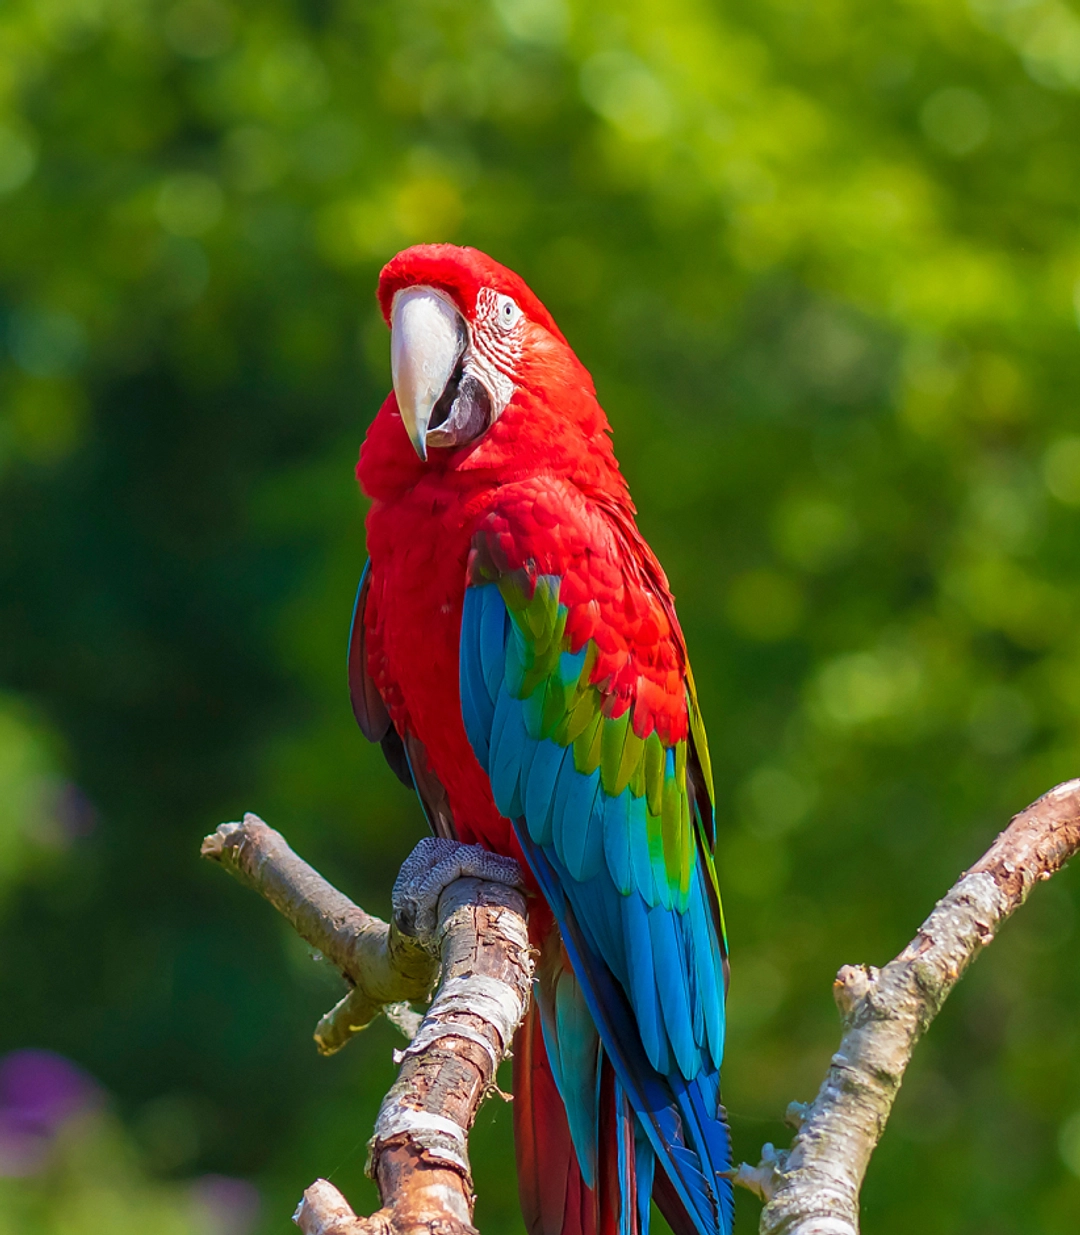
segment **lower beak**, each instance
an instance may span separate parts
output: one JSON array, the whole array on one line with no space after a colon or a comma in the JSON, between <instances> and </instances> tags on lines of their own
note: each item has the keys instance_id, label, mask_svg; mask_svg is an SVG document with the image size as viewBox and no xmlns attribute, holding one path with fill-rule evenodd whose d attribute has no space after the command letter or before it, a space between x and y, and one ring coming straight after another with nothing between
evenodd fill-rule
<instances>
[{"instance_id":1,"label":"lower beak","mask_svg":"<svg viewBox=\"0 0 1080 1235\"><path fill-rule=\"evenodd\" d=\"M401 417L411 442L421 460L427 459L426 435L433 410L449 381L467 342L465 324L458 311L430 287L414 286L403 290L395 296L391 314L391 356L393 385Z\"/></svg>"}]
</instances>

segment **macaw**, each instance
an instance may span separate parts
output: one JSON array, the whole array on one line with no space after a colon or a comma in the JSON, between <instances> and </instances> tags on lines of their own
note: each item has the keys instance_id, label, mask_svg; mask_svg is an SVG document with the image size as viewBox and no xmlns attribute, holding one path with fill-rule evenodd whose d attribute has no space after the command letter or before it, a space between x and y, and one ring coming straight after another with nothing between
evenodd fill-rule
<instances>
[{"instance_id":1,"label":"macaw","mask_svg":"<svg viewBox=\"0 0 1080 1235\"><path fill-rule=\"evenodd\" d=\"M405 784L416 789L434 833L517 859L531 891L530 934L539 955L533 1001L514 1043L514 1126L522 1207L530 1235L647 1235L653 1198L677 1235L729 1235L732 1221L731 1150L719 1089L728 952L714 861L714 795L706 737L666 575L640 533L593 383L545 307L519 276L477 250L435 243L401 251L381 272L377 297L390 331L393 388L368 430L356 469L371 504L366 523L369 558L359 588L350 638L349 678L355 716Z\"/></svg>"}]
</instances>

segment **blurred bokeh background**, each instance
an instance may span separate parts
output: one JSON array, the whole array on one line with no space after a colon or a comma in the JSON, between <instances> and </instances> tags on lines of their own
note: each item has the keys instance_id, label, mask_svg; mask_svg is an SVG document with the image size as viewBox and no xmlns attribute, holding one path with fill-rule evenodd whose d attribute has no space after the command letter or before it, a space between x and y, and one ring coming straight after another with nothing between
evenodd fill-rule
<instances>
[{"instance_id":1,"label":"blurred bokeh background","mask_svg":"<svg viewBox=\"0 0 1080 1235\"><path fill-rule=\"evenodd\" d=\"M1063 0L595 0L7 0L0 13L0 1230L5 1235L256 1235L283 1230L303 1186L322 1173L370 1208L364 1146L391 1073L395 1033L382 1024L330 1061L316 1057L310 1031L340 987L264 905L196 857L203 833L254 808L363 905L385 913L395 869L422 832L421 813L353 726L344 684L344 643L365 541L352 469L364 429L389 387L388 338L372 298L379 265L408 242L442 239L477 245L523 273L595 375L647 534L670 573L693 656L719 780L719 861L734 951L726 1093L738 1155L754 1160L789 1100L811 1096L838 1037L829 984L840 963L886 961L1013 811L1080 768L1080 144L1080 11ZM919 1052L865 1188L866 1227L879 1235L1065 1235L1080 1227L1080 886L1073 870L1040 891L956 993ZM482 1232L519 1233L507 1108L489 1103L473 1141ZM741 1231L755 1230L756 1202L739 1198Z\"/></svg>"}]
</instances>

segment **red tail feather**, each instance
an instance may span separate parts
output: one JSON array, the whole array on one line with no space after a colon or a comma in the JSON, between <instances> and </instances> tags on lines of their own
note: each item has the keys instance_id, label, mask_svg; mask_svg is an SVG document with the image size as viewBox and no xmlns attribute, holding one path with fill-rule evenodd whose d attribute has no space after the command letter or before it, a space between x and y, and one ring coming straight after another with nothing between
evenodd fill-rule
<instances>
[{"instance_id":1,"label":"red tail feather","mask_svg":"<svg viewBox=\"0 0 1080 1235\"><path fill-rule=\"evenodd\" d=\"M614 1074L609 1062L605 1059L601 1062L598 1180L600 1223L600 1235L618 1235L619 1217L621 1206L619 1165ZM631 1181L634 1172L631 1167Z\"/></svg>"},{"instance_id":2,"label":"red tail feather","mask_svg":"<svg viewBox=\"0 0 1080 1235\"><path fill-rule=\"evenodd\" d=\"M538 1009L533 1004L517 1034L514 1047L514 1119L520 1198L528 1235L617 1235L621 1200L613 1071L606 1061L602 1064L600 1146L597 1189L590 1189L582 1178L562 1103L547 1058ZM637 1206L634 1184L632 1131L623 1130L630 1138L630 1195L626 1198L636 1231Z\"/></svg>"}]
</instances>

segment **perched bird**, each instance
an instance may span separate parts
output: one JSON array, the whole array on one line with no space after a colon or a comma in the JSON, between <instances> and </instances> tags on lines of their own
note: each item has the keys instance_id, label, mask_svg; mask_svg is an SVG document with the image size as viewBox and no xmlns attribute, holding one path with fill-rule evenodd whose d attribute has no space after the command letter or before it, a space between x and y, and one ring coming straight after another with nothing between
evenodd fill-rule
<instances>
[{"instance_id":1,"label":"perched bird","mask_svg":"<svg viewBox=\"0 0 1080 1235\"><path fill-rule=\"evenodd\" d=\"M361 581L350 640L350 685L357 721L405 783L416 788L435 833L518 859L533 892L529 931L540 954L534 1000L514 1047L514 1116L521 1199L530 1235L647 1235L652 1198L678 1235L727 1235L731 1228L730 1144L719 1094L727 973L725 933L713 857L715 830L709 754L687 656L666 575L640 533L593 383L544 306L519 276L476 250L441 244L415 246L395 256L381 272L377 297L391 332L393 388L366 434L356 473L372 503L367 519L369 561Z\"/></svg>"}]
</instances>

